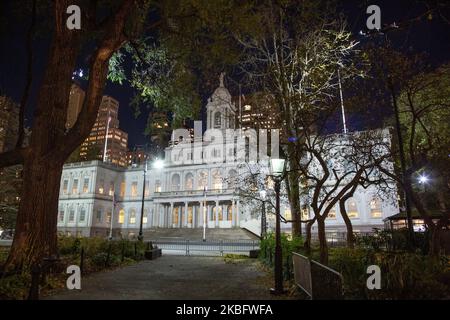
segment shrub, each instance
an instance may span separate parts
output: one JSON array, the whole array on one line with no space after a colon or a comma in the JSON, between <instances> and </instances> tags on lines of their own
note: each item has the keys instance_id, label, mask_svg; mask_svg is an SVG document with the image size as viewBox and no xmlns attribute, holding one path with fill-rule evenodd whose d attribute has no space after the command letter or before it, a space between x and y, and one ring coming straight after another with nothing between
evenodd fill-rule
<instances>
[{"instance_id":1,"label":"shrub","mask_svg":"<svg viewBox=\"0 0 450 320\"><path fill-rule=\"evenodd\" d=\"M450 287L449 283L445 283L442 279L450 279L450 270L448 266L448 259L444 257L440 259L433 258L419 254L402 252L375 252L374 250L338 248L330 250L330 266L342 274L344 279L344 290L346 298L359 299L442 299L447 296L450 291ZM378 265L381 270L381 290L368 290L366 285L367 275L366 270L369 265Z\"/></svg>"}]
</instances>

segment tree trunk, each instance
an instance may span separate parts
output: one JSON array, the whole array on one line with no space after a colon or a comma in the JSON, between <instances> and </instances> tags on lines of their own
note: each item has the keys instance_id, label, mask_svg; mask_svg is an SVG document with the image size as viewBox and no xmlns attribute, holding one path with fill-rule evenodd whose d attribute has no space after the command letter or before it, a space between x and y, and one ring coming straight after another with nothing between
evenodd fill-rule
<instances>
[{"instance_id":1,"label":"tree trunk","mask_svg":"<svg viewBox=\"0 0 450 320\"><path fill-rule=\"evenodd\" d=\"M304 248L307 254L310 254L311 250L311 232L312 226L314 223L316 219L314 217L313 219L309 221L306 225L306 238L304 244Z\"/></svg>"},{"instance_id":2,"label":"tree trunk","mask_svg":"<svg viewBox=\"0 0 450 320\"><path fill-rule=\"evenodd\" d=\"M440 253L440 230L437 229L439 228L434 228L430 229L429 249L429 255L432 256L438 256Z\"/></svg>"},{"instance_id":3,"label":"tree trunk","mask_svg":"<svg viewBox=\"0 0 450 320\"><path fill-rule=\"evenodd\" d=\"M348 196L347 195L340 199L339 203L340 213L345 223L347 232L346 238L348 248L354 248L355 240L355 238L351 221L348 216L345 205L345 202L354 194L352 194Z\"/></svg>"},{"instance_id":4,"label":"tree trunk","mask_svg":"<svg viewBox=\"0 0 450 320\"><path fill-rule=\"evenodd\" d=\"M292 224L292 232L293 236L302 236L301 219L300 194L299 177L299 167L298 150L296 150L295 145L289 144L288 147L288 152L291 156L290 160L289 158L290 171L287 178L288 192L288 197L290 205L291 213L293 221Z\"/></svg>"},{"instance_id":5,"label":"tree trunk","mask_svg":"<svg viewBox=\"0 0 450 320\"><path fill-rule=\"evenodd\" d=\"M23 159L23 183L21 201L17 217L16 232L10 252L4 268L5 272L24 270L40 262L43 258L57 255L57 217L60 180L65 159L78 147L89 133L95 121L102 96L107 74L109 58L125 41L124 29L127 17L136 3L131 0L124 0L117 10L104 25L105 34L91 58L88 89L82 109L74 126L68 133L65 127L72 75L81 46L81 35L79 30L68 30L66 26L67 8L70 4L69 0L54 1L55 21L54 35L50 50L45 73L40 88L34 115L32 131L29 145Z\"/></svg>"},{"instance_id":6,"label":"tree trunk","mask_svg":"<svg viewBox=\"0 0 450 320\"><path fill-rule=\"evenodd\" d=\"M18 272L40 262L45 257L57 256L57 218L59 189L63 163L55 161L53 162L41 157L27 160L24 164L24 176L22 192L22 197L17 218L15 235L9 255L5 265L5 271L9 271Z\"/></svg>"},{"instance_id":7,"label":"tree trunk","mask_svg":"<svg viewBox=\"0 0 450 320\"><path fill-rule=\"evenodd\" d=\"M328 263L328 248L325 231L325 220L323 219L317 219L318 227L319 249L320 247L320 261L322 264L327 265Z\"/></svg>"}]
</instances>

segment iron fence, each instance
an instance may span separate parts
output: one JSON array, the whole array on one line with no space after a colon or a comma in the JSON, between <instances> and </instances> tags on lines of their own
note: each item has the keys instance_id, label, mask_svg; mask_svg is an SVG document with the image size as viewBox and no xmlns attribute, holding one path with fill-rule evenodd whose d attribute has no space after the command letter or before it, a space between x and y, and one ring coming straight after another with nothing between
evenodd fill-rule
<instances>
[{"instance_id":1,"label":"iron fence","mask_svg":"<svg viewBox=\"0 0 450 320\"><path fill-rule=\"evenodd\" d=\"M161 239L150 240L151 243L164 251L169 251L174 254L193 255L218 255L222 256L225 254L247 254L252 250L259 249L259 240L238 239L228 240L215 240L213 239L204 241L200 240L178 239Z\"/></svg>"}]
</instances>

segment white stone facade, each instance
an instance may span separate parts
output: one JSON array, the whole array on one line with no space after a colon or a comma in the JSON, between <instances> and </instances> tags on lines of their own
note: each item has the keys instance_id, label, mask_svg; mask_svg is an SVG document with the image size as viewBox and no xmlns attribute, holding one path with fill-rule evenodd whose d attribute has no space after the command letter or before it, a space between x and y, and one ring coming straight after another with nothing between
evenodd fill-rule
<instances>
[{"instance_id":1,"label":"white stone facade","mask_svg":"<svg viewBox=\"0 0 450 320\"><path fill-rule=\"evenodd\" d=\"M185 137L178 143L165 149L164 168L149 167L145 177L145 186L143 231L153 228L202 228L206 216L206 228L232 228L243 227L259 234L261 217L250 214L251 210L244 203L236 191L236 177L245 174L236 161L228 160L242 153L242 145L229 138L224 142L211 139L195 140L193 148L190 143L190 133L186 132ZM112 225L114 236L132 237L138 234L140 223L144 185L144 166L125 168L98 161L66 164L62 174L58 218L58 228L60 232L67 235L108 237ZM398 212L396 207L385 201L371 209L371 203L376 197L373 188L357 190L354 196L355 205L358 212L352 220L356 231L362 231L383 225L383 219ZM207 128L224 133L228 129L235 129L235 108L228 91L224 86L221 78L221 84L208 101L207 110ZM331 231L345 230L345 225L336 207L335 217L325 220ZM289 221L289 209L284 204L281 210ZM273 224L274 215L268 214L269 227ZM225 156L227 161L209 161ZM179 139L183 134L176 133L173 139ZM285 223L283 229L290 229L290 223ZM306 208L303 219L309 215Z\"/></svg>"}]
</instances>

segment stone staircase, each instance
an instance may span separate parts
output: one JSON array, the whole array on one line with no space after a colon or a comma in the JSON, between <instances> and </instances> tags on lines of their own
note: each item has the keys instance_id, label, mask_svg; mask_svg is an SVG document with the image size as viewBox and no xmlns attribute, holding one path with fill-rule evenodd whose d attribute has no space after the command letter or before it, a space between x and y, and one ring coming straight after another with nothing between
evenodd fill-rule
<instances>
[{"instance_id":1,"label":"stone staircase","mask_svg":"<svg viewBox=\"0 0 450 320\"><path fill-rule=\"evenodd\" d=\"M173 238L176 239L201 240L203 235L203 229L199 228L156 228L152 229L148 229L144 231L144 239L149 240L153 240ZM206 239L217 240L255 240L259 238L247 230L239 228L223 229L216 228L218 229L206 229Z\"/></svg>"}]
</instances>

